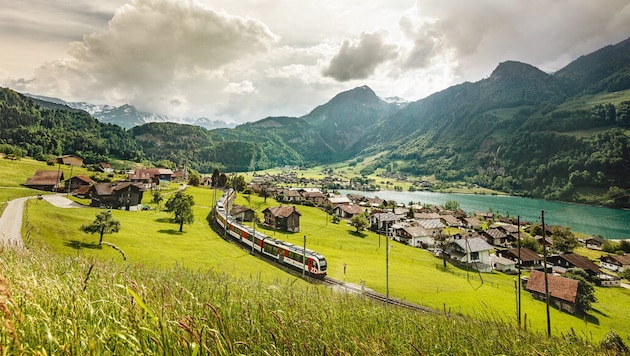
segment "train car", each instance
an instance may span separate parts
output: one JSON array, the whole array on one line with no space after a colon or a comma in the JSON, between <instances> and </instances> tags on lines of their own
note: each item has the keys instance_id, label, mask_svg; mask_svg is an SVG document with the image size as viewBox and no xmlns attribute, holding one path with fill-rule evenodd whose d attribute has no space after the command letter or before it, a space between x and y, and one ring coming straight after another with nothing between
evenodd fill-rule
<instances>
[{"instance_id":1,"label":"train car","mask_svg":"<svg viewBox=\"0 0 630 356\"><path fill-rule=\"evenodd\" d=\"M324 256L314 251L297 246L287 242L270 237L245 225L241 224L230 216L227 210L227 204L230 194L233 194L232 189L226 193L217 201L215 214L217 223L223 228L225 233L230 236L235 240L250 248L256 253L258 253L278 263L292 268L298 270L303 270L311 276L318 278L322 278L326 275L327 263Z\"/></svg>"}]
</instances>

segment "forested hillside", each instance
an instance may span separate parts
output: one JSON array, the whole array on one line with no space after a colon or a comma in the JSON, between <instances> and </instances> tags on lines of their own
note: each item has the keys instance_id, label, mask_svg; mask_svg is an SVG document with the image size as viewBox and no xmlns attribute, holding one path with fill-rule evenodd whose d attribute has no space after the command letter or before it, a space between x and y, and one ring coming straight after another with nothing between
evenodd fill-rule
<instances>
[{"instance_id":1,"label":"forested hillside","mask_svg":"<svg viewBox=\"0 0 630 356\"><path fill-rule=\"evenodd\" d=\"M62 106L49 105L45 107L36 104L33 100L11 90L0 87L0 141L3 153L18 156L27 155L38 159L45 160L50 156L72 153L83 157L85 162L89 164L107 160L111 157L134 160L140 160L143 156L142 147L123 129L118 126L100 123L86 112L75 110Z\"/></svg>"}]
</instances>

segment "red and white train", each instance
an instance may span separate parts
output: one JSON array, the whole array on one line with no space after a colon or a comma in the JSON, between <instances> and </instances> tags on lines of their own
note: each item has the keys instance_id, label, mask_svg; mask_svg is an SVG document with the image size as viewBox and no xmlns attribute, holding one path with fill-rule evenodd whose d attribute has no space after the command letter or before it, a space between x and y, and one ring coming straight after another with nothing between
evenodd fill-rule
<instances>
[{"instance_id":1,"label":"red and white train","mask_svg":"<svg viewBox=\"0 0 630 356\"><path fill-rule=\"evenodd\" d=\"M241 224L235 219L232 218L227 209L228 196L234 193L233 190L227 192L217 201L215 215L217 223L224 229L225 233L230 235L234 239L251 248L253 243L253 251L273 260L278 263L306 273L310 276L318 278L322 278L326 275L327 263L324 256L314 251L280 240L272 238L249 227Z\"/></svg>"}]
</instances>

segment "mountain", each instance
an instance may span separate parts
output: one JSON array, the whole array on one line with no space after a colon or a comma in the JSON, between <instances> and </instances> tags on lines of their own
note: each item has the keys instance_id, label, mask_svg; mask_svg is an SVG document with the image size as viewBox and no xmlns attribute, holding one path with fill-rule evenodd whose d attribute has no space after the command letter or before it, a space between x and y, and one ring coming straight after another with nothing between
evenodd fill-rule
<instances>
[{"instance_id":1,"label":"mountain","mask_svg":"<svg viewBox=\"0 0 630 356\"><path fill-rule=\"evenodd\" d=\"M630 207L630 136L630 39L583 56L553 74L546 73L531 65L516 61L501 62L488 77L479 81L461 83L414 102L381 99L367 86L358 87L338 94L303 117L271 117L234 127L208 130L198 126L161 122L154 122L134 127L128 132L150 160L168 159L179 164L185 163L204 174L216 168L225 171L259 170L284 165L311 166L380 154L363 167L361 173L367 175L382 171L432 177L440 181L462 181L506 192L539 198L603 204L618 207ZM145 116L132 106L92 108L84 105L75 107L94 113L105 112L123 122L164 121L167 117ZM64 102L44 104L62 110ZM37 118L24 117L23 125Z\"/></svg>"},{"instance_id":2,"label":"mountain","mask_svg":"<svg viewBox=\"0 0 630 356\"><path fill-rule=\"evenodd\" d=\"M117 107L109 105L102 105L83 102L67 102L62 99L25 93L25 95L44 102L53 103L67 106L74 109L83 110L102 122L117 125L126 129L152 122L172 122L199 126L207 129L228 128L232 128L237 125L233 123L226 123L220 120L212 120L204 117L200 118L191 118L187 117L181 118L173 117L168 115L154 114L137 110L134 106L127 104Z\"/></svg>"},{"instance_id":3,"label":"mountain","mask_svg":"<svg viewBox=\"0 0 630 356\"><path fill-rule=\"evenodd\" d=\"M626 89L630 86L630 38L615 45L610 45L594 52L580 57L554 74L554 76L563 83L566 90L569 95L574 95L586 93L590 94L602 91L614 92Z\"/></svg>"}]
</instances>

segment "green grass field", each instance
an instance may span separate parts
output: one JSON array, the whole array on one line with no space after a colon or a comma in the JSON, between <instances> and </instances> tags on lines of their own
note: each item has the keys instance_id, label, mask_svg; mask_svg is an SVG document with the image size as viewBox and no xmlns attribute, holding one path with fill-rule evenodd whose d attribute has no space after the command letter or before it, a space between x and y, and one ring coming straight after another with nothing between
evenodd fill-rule
<instances>
[{"instance_id":1,"label":"green grass field","mask_svg":"<svg viewBox=\"0 0 630 356\"><path fill-rule=\"evenodd\" d=\"M177 266L196 271L212 271L242 278L252 277L264 281L279 281L303 286L307 283L286 273L220 237L209 228L205 218L210 211L215 195L212 190L201 188L188 188L187 193L193 194L195 199L195 223L184 226L183 234L178 232L178 226L170 222L169 213L154 210L133 212L113 211L114 217L121 221L121 232L105 236L104 241L114 244L124 252L126 260L115 250L107 246L97 247L98 236L85 234L79 230L81 225L91 222L100 210L91 208L77 209L58 209L43 201L29 201L24 223L25 239L29 247L63 256L85 258L89 260L108 261L125 266L142 266L155 269L164 270ZM441 261L425 251L389 241L389 292L391 296L407 300L439 310L486 320L501 320L515 325L515 302L514 277L498 273L479 275L450 266L446 272L439 269ZM366 287L382 293L386 292L385 238L369 232L356 233L354 228L343 222L334 225L320 209L300 206L301 218L301 233L289 234L260 229L269 235L301 246L306 235L307 247L325 255L329 263L328 274L334 278L357 284L364 280ZM597 301L589 318L585 320L551 309L552 331L554 335L575 333L596 344L611 329L625 337L630 335L630 326L627 322L625 309L630 303L630 290L619 288L596 288ZM523 317L529 330L541 332L546 329L545 304L535 300L528 293L522 292ZM265 207L278 205L272 198L263 203L263 199L253 195L247 201L243 195L237 198L236 203L251 207L260 213ZM38 165L29 161L3 162L5 169L22 170L22 174L32 174L29 170L40 169ZM16 175L1 184L16 187L24 180ZM347 266L345 276L343 265Z\"/></svg>"}]
</instances>

